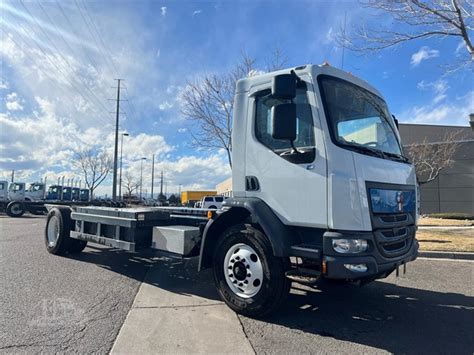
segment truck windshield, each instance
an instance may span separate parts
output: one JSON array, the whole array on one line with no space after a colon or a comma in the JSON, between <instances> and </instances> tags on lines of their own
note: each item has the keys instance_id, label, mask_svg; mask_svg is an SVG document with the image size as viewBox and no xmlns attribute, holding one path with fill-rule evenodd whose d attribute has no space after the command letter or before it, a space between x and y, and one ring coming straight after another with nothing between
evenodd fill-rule
<instances>
[{"instance_id":1,"label":"truck windshield","mask_svg":"<svg viewBox=\"0 0 474 355\"><path fill-rule=\"evenodd\" d=\"M319 80L322 98L324 102L326 115L336 144L357 150L359 152L392 159L397 158L404 161L398 140L391 122L386 103L378 96L356 85L337 78L322 75Z\"/></svg>"}]
</instances>

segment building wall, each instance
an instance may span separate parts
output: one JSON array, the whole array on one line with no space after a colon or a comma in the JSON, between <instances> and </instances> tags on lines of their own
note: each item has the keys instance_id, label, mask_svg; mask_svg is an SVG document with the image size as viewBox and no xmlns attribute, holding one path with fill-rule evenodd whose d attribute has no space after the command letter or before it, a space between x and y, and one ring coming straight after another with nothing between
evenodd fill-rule
<instances>
[{"instance_id":1,"label":"building wall","mask_svg":"<svg viewBox=\"0 0 474 355\"><path fill-rule=\"evenodd\" d=\"M232 197L232 179L231 177L220 183L216 186L217 194L220 195L228 197Z\"/></svg>"},{"instance_id":2,"label":"building wall","mask_svg":"<svg viewBox=\"0 0 474 355\"><path fill-rule=\"evenodd\" d=\"M474 215L474 134L470 127L437 126L429 125L422 125L400 124L400 133L403 145L407 145L421 143L426 139L427 142L433 143L442 142L446 133L461 130L460 141L459 146L453 158L454 162L451 166L441 171L439 177L430 183L422 185L420 190L421 206L421 214L436 213L463 213Z\"/></svg>"},{"instance_id":3,"label":"building wall","mask_svg":"<svg viewBox=\"0 0 474 355\"><path fill-rule=\"evenodd\" d=\"M217 192L215 191L183 191L181 194L181 200L183 204L186 204L199 201L200 200L205 196L213 196L217 194Z\"/></svg>"},{"instance_id":4,"label":"building wall","mask_svg":"<svg viewBox=\"0 0 474 355\"><path fill-rule=\"evenodd\" d=\"M474 215L474 142L468 142L466 143L461 143L454 157L454 162L452 166L442 171L437 179L427 184L421 185L421 213L434 213L457 212Z\"/></svg>"}]
</instances>

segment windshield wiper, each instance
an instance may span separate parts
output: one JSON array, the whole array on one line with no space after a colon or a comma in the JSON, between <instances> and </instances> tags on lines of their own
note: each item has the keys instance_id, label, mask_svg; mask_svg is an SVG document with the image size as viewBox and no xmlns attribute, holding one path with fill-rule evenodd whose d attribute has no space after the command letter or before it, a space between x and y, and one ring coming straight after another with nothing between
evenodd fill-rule
<instances>
[{"instance_id":1,"label":"windshield wiper","mask_svg":"<svg viewBox=\"0 0 474 355\"><path fill-rule=\"evenodd\" d=\"M370 155L372 155L378 157L385 158L385 153L379 150L373 149L365 146L352 144L346 144L349 146L355 150L356 150L363 153L367 153Z\"/></svg>"},{"instance_id":2,"label":"windshield wiper","mask_svg":"<svg viewBox=\"0 0 474 355\"><path fill-rule=\"evenodd\" d=\"M406 163L409 162L409 159L406 157L400 154L387 152L383 152L386 156L397 159L398 160Z\"/></svg>"}]
</instances>

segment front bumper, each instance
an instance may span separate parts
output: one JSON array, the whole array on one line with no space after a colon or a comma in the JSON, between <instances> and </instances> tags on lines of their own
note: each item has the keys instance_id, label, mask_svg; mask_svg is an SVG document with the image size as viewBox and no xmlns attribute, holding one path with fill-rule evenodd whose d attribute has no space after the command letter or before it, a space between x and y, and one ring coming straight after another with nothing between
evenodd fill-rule
<instances>
[{"instance_id":1,"label":"front bumper","mask_svg":"<svg viewBox=\"0 0 474 355\"><path fill-rule=\"evenodd\" d=\"M409 249L401 255L394 257L387 257L381 253L379 248L377 247L375 238L372 233L359 233L350 235L339 233L330 232L325 234L324 239L323 263L325 263L325 272L322 277L333 279L360 280L383 278L387 276L395 269L417 258L419 245L414 235ZM338 254L332 249L331 242L333 237L354 238L363 238L368 240L371 246L367 252L357 255L350 255ZM364 271L351 271L345 265L349 264L358 265L363 264L368 268Z\"/></svg>"}]
</instances>

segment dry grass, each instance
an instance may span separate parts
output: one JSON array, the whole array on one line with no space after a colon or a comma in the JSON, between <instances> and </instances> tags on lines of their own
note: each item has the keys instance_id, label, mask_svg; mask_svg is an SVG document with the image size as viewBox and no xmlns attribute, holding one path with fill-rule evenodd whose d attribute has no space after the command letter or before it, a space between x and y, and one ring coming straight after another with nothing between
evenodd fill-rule
<instances>
[{"instance_id":1,"label":"dry grass","mask_svg":"<svg viewBox=\"0 0 474 355\"><path fill-rule=\"evenodd\" d=\"M439 218L421 217L419 220L418 225L421 226L470 226L474 225L474 222L471 220L443 219Z\"/></svg>"},{"instance_id":2,"label":"dry grass","mask_svg":"<svg viewBox=\"0 0 474 355\"><path fill-rule=\"evenodd\" d=\"M429 230L418 230L416 236L420 244L420 251L451 251L470 252L474 252L474 229L463 229L461 230L435 230L437 231Z\"/></svg>"}]
</instances>

